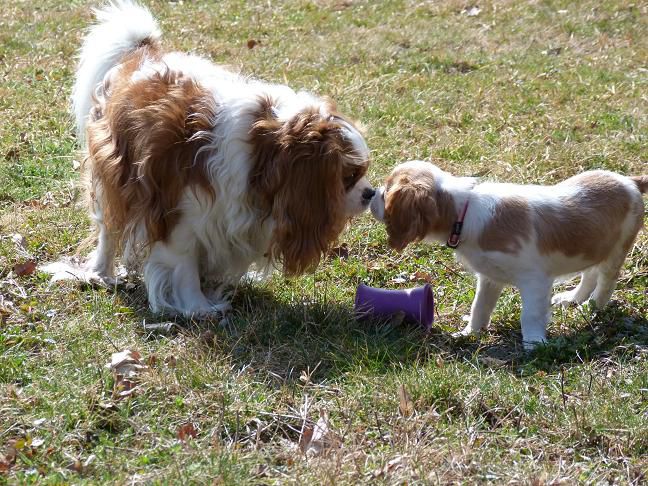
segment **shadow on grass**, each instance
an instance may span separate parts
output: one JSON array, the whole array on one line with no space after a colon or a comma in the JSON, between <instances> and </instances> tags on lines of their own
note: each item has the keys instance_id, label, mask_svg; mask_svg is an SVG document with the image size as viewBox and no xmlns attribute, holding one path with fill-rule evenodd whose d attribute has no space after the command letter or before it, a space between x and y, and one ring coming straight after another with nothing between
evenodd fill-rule
<instances>
[{"instance_id":1,"label":"shadow on grass","mask_svg":"<svg viewBox=\"0 0 648 486\"><path fill-rule=\"evenodd\" d=\"M540 371L551 372L568 365L612 357L630 357L648 345L648 320L615 304L602 311L584 319L581 327L555 337L548 343L527 354L522 350L519 323L513 316L509 321L496 323L487 344L475 338L454 339L448 332L435 326L428 334L415 325L392 320L356 320L351 305L337 302L293 300L278 296L262 286L241 285L233 297L233 311L223 320L212 319L200 321L180 318L172 319L176 331L195 337L198 344L229 356L242 367L250 365L285 383L298 380L303 370L310 370L312 381L333 380L354 369L363 369L375 374L387 373L396 366L420 366L431 360L477 360L480 366L507 370L517 375L526 375ZM171 321L148 311L143 286L130 291L120 291L122 298L147 322ZM154 338L156 334L142 330L145 337Z\"/></svg>"}]
</instances>

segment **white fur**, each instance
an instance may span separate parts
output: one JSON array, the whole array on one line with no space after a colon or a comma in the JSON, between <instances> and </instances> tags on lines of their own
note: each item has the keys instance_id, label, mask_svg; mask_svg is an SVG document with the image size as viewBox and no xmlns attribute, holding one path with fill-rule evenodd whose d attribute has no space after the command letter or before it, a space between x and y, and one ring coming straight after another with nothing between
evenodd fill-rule
<instances>
[{"instance_id":1,"label":"white fur","mask_svg":"<svg viewBox=\"0 0 648 486\"><path fill-rule=\"evenodd\" d=\"M541 254L537 245L537 236L533 230L518 253L508 253L496 251L485 251L478 245L478 239L493 216L495 205L505 197L516 196L526 200L532 211L540 206L559 205L559 198L578 192L578 186L566 184L550 186L521 185L487 182L476 185L474 178L456 177L427 162L411 161L398 166L432 171L437 185L452 196L458 211L462 211L466 198L470 201L465 218L459 246L456 250L457 258L477 275L477 289L468 324L460 334L465 335L478 333L489 324L491 314L505 284L519 288L523 304L521 323L524 346L529 349L546 340L546 327L550 319L550 304L581 304L589 299L599 308L604 307L609 301L626 254L622 244L637 232L637 220L643 212L642 196L635 184L623 176L609 172L627 187L631 208L626 215L615 247L605 260L595 265L578 257L569 257L562 253ZM551 290L555 281L566 275L582 273L581 282L574 290L557 294L552 301ZM379 188L371 204L371 211L378 220L384 221L384 188ZM429 233L424 240L445 242L450 235Z\"/></svg>"},{"instance_id":2,"label":"white fur","mask_svg":"<svg viewBox=\"0 0 648 486\"><path fill-rule=\"evenodd\" d=\"M123 55L133 49L144 39L159 40L162 35L157 23L149 11L125 0L117 0L101 9L94 10L98 22L90 29L85 39L80 56L79 66L72 94L73 110L75 115L78 137L82 140L85 135L85 125L92 106L92 98L101 82L109 71L115 66Z\"/></svg>"},{"instance_id":3,"label":"white fur","mask_svg":"<svg viewBox=\"0 0 648 486\"><path fill-rule=\"evenodd\" d=\"M123 257L128 266L142 270L152 310L196 316L225 311L228 307L228 299L222 290L224 285L237 283L251 267L259 271L269 270L269 262L266 256L274 224L271 217L262 219L257 209L250 205L248 186L252 148L248 141L253 112L257 109L259 96L272 96L278 120L287 120L305 108L319 105L324 112L326 104L315 96L302 92L295 92L287 86L266 83L238 75L197 56L174 52L163 56L162 62L146 61L132 75L133 80L147 79L167 67L194 78L201 86L209 90L219 108L214 131L210 135L211 145L202 148L208 155L207 172L216 197L213 201L199 189L185 191L178 208L182 216L165 243L158 241L147 247L145 231L141 223L136 222L134 234L126 243ZM147 9L125 1L119 1L97 12L98 23L91 28L84 42L72 98L79 134L83 135L93 96L100 101L110 93L102 93L104 82L119 70L119 59L146 38L159 39L160 33L157 24ZM93 207L92 216L99 230L98 245L86 263L66 262L49 265L43 269L54 274L53 280L74 278L82 280L110 284L114 284L115 248L102 221L102 209L98 201ZM346 208L349 216L365 211L369 202L361 194L372 186L363 177L347 194ZM368 149L362 137L355 128L347 124L344 131L359 153L368 158ZM216 285L215 289L204 291L203 286Z\"/></svg>"}]
</instances>

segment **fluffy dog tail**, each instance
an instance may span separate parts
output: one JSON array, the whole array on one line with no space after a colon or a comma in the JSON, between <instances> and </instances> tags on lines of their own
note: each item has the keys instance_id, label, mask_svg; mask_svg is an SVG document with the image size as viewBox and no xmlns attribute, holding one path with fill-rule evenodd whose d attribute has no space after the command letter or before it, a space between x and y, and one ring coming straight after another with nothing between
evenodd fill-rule
<instances>
[{"instance_id":1,"label":"fluffy dog tail","mask_svg":"<svg viewBox=\"0 0 648 486\"><path fill-rule=\"evenodd\" d=\"M161 37L161 32L156 21L147 9L129 0L116 0L102 8L94 10L96 22L89 30L85 37L80 54L80 59L72 94L72 103L75 116L78 136L81 141L85 138L85 128L88 116L93 105L93 99L97 93L97 88L111 68L119 64L121 58L126 54L144 45L153 45L158 44Z\"/></svg>"},{"instance_id":2,"label":"fluffy dog tail","mask_svg":"<svg viewBox=\"0 0 648 486\"><path fill-rule=\"evenodd\" d=\"M645 194L648 193L648 175L643 175L645 176L638 176L630 177L630 178L637 186L640 192Z\"/></svg>"}]
</instances>

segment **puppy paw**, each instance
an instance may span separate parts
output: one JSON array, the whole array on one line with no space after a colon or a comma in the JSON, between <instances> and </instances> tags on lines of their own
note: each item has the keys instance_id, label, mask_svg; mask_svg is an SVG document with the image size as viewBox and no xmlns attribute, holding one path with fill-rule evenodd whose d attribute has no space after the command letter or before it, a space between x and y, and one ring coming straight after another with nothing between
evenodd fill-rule
<instances>
[{"instance_id":1,"label":"puppy paw","mask_svg":"<svg viewBox=\"0 0 648 486\"><path fill-rule=\"evenodd\" d=\"M473 330L470 325L467 325L463 330L453 333L452 336L454 338L459 338L473 335L476 336L480 334L480 330Z\"/></svg>"},{"instance_id":2,"label":"puppy paw","mask_svg":"<svg viewBox=\"0 0 648 486\"><path fill-rule=\"evenodd\" d=\"M559 305L563 307L568 307L572 305L580 304L574 299L575 295L574 291L566 291L554 295L551 301L552 305Z\"/></svg>"},{"instance_id":3,"label":"puppy paw","mask_svg":"<svg viewBox=\"0 0 648 486\"><path fill-rule=\"evenodd\" d=\"M523 340L523 345L524 349L526 352L530 352L537 348L538 346L546 343L546 338L542 337L537 337L539 338L530 338L526 340Z\"/></svg>"}]
</instances>

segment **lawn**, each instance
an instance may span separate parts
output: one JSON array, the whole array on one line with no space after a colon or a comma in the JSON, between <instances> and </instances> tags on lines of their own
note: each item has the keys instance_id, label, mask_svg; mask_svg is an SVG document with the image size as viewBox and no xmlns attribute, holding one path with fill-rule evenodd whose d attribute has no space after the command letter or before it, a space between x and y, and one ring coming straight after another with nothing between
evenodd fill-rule
<instances>
[{"instance_id":1,"label":"lawn","mask_svg":"<svg viewBox=\"0 0 648 486\"><path fill-rule=\"evenodd\" d=\"M503 294L488 332L479 339L453 339L474 296L474 280L443 246L413 245L400 255L387 249L384 229L366 214L354 221L338 242L347 248L329 256L314 274L289 281L278 274L265 282L242 284L236 291L228 322L179 322L166 333L145 328L170 319L149 313L141 283L114 291L66 284L49 286L47 276L29 267L75 253L90 228L79 184L77 147L68 104L80 39L91 19L90 4L80 0L8 1L0 12L0 484L186 483L255 484L420 484L437 483L550 484L645 484L648 471L648 232L642 232L624 267L612 305L600 313L577 308L554 310L550 344L528 355L520 347L520 296L511 289ZM640 2L619 0L383 1L183 1L149 3L162 25L166 47L198 52L257 77L332 96L343 111L364 123L373 157L369 177L377 186L397 162L413 158L432 159L450 172L514 182L552 183L587 169L605 168L629 174L648 173L648 7ZM405 288L431 282L437 301L437 319L430 334L397 320L357 322L351 304L358 283L389 288ZM105 366L113 353L128 349L138 353L133 388Z\"/></svg>"}]
</instances>

